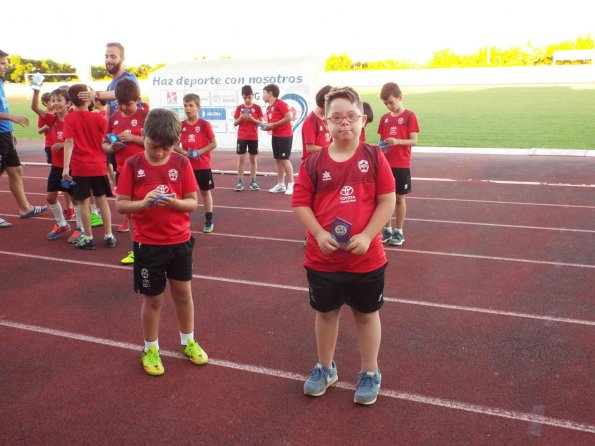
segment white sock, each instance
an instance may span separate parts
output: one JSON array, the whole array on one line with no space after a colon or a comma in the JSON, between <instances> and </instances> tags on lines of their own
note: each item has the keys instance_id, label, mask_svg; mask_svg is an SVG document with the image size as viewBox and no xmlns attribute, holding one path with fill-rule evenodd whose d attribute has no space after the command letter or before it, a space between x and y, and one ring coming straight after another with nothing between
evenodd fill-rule
<instances>
[{"instance_id":1,"label":"white sock","mask_svg":"<svg viewBox=\"0 0 595 446\"><path fill-rule=\"evenodd\" d=\"M74 205L75 215L76 213L76 218L77 228L83 228L83 224L80 209L80 204L76 204L78 205Z\"/></svg>"},{"instance_id":2,"label":"white sock","mask_svg":"<svg viewBox=\"0 0 595 446\"><path fill-rule=\"evenodd\" d=\"M287 185L288 188L293 188L294 184L293 182L289 183Z\"/></svg>"},{"instance_id":3,"label":"white sock","mask_svg":"<svg viewBox=\"0 0 595 446\"><path fill-rule=\"evenodd\" d=\"M181 345L188 345L188 340L194 338L193 333L194 332L186 333L179 332L180 334Z\"/></svg>"},{"instance_id":4,"label":"white sock","mask_svg":"<svg viewBox=\"0 0 595 446\"><path fill-rule=\"evenodd\" d=\"M154 340L156 341L150 341L150 342L145 340L144 343L145 345L144 350L146 353L151 346L155 346L158 351L159 349L158 339Z\"/></svg>"},{"instance_id":5,"label":"white sock","mask_svg":"<svg viewBox=\"0 0 595 446\"><path fill-rule=\"evenodd\" d=\"M49 207L53 214L58 226L65 226L68 224L67 223L64 218L63 211L63 210L59 201L54 204L49 204Z\"/></svg>"},{"instance_id":6,"label":"white sock","mask_svg":"<svg viewBox=\"0 0 595 446\"><path fill-rule=\"evenodd\" d=\"M383 228L389 231L392 232L392 227L390 226L386 226Z\"/></svg>"},{"instance_id":7,"label":"white sock","mask_svg":"<svg viewBox=\"0 0 595 446\"><path fill-rule=\"evenodd\" d=\"M400 232L398 233L403 234L402 228L395 228L395 231Z\"/></svg>"}]
</instances>

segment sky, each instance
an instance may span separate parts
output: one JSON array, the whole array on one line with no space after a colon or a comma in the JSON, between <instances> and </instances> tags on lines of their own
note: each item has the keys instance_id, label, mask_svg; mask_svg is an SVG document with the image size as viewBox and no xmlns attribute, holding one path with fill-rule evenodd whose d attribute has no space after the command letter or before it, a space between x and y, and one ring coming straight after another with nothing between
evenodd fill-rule
<instances>
[{"instance_id":1,"label":"sky","mask_svg":"<svg viewBox=\"0 0 595 446\"><path fill-rule=\"evenodd\" d=\"M405 2L397 0L302 0L298 1L184 0L156 1L102 0L93 2L68 0L49 2L45 0L3 3L0 50L30 59L49 59L74 66L104 65L105 43L118 40L126 49L126 64L130 66L202 59L216 60L224 56L235 58L264 58L278 56L327 56L345 53L355 62L394 59L421 62L429 60L435 51L448 49L461 54L470 54L487 45L503 48L532 45L538 47L591 34L595 39L595 19L585 10L586 0L418 0Z\"/></svg>"}]
</instances>

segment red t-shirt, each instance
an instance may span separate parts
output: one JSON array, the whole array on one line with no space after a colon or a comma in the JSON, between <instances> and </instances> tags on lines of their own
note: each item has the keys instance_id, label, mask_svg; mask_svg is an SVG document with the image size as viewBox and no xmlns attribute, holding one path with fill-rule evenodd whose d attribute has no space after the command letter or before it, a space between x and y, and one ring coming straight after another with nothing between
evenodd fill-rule
<instances>
[{"instance_id":1,"label":"red t-shirt","mask_svg":"<svg viewBox=\"0 0 595 446\"><path fill-rule=\"evenodd\" d=\"M158 188L163 193L175 193L177 199L181 199L185 194L197 191L198 187L193 171L187 158L173 151L166 165L154 166L147 161L144 152L132 156L126 160L118 181L118 195L130 196L133 201L143 200L147 193ZM190 239L190 217L188 212L176 211L164 206L154 206L132 214L132 235L134 242L158 245L170 245L183 243Z\"/></svg>"},{"instance_id":2,"label":"red t-shirt","mask_svg":"<svg viewBox=\"0 0 595 446\"><path fill-rule=\"evenodd\" d=\"M274 123L279 121L284 118L286 114L290 111L288 106L285 102L280 99L276 99L272 104L268 106L266 110L268 123ZM288 137L293 136L291 120L283 125L277 126L272 129L272 136L284 137Z\"/></svg>"},{"instance_id":3,"label":"red t-shirt","mask_svg":"<svg viewBox=\"0 0 595 446\"><path fill-rule=\"evenodd\" d=\"M403 139L409 139L410 133L419 133L419 126L416 116L411 110L405 110L395 117L390 113L385 114L380 119L377 132L383 141L388 138ZM396 168L410 168L411 160L411 146L391 145L385 155L391 167Z\"/></svg>"},{"instance_id":4,"label":"red t-shirt","mask_svg":"<svg viewBox=\"0 0 595 446\"><path fill-rule=\"evenodd\" d=\"M242 140L258 140L258 127L254 123L244 119L239 122L238 128L237 139ZM249 107L244 104L238 105L234 113L234 119L238 119L240 117L242 110L246 108L250 110L250 113L253 118L259 121L263 116L262 108L258 105L254 103Z\"/></svg>"},{"instance_id":5,"label":"red t-shirt","mask_svg":"<svg viewBox=\"0 0 595 446\"><path fill-rule=\"evenodd\" d=\"M54 136L50 128L44 131L44 139L45 137L44 147L52 147L55 142ZM51 128L49 121L53 121L52 117L55 116L53 113L46 112L46 117L45 119L38 115L38 122L37 127L40 128L47 124Z\"/></svg>"},{"instance_id":6,"label":"red t-shirt","mask_svg":"<svg viewBox=\"0 0 595 446\"><path fill-rule=\"evenodd\" d=\"M64 121L59 119L56 115L52 114L46 114L46 118L45 120L46 124L50 126L50 131L52 135L53 144L58 143L64 143L65 140L64 135ZM51 165L55 167L62 168L64 167L64 153L63 148L52 152Z\"/></svg>"},{"instance_id":7,"label":"red t-shirt","mask_svg":"<svg viewBox=\"0 0 595 446\"><path fill-rule=\"evenodd\" d=\"M120 110L110 116L108 124L108 133L113 133L117 135L121 133L127 132L137 136L142 136L142 131L147 113L144 109L136 109L135 113L129 116L124 116ZM118 172L122 171L125 161L130 157L136 154L144 151L144 146L134 143L129 142L121 149L115 153L115 158Z\"/></svg>"},{"instance_id":8,"label":"red t-shirt","mask_svg":"<svg viewBox=\"0 0 595 446\"><path fill-rule=\"evenodd\" d=\"M182 122L181 145L183 149L187 151L190 149L201 149L207 146L211 140L215 137L211 124L207 121L201 118L199 118L194 124L190 124L187 119ZM211 152L207 152L206 154L201 154L197 160L189 159L193 170L202 170L211 168L210 157L211 159Z\"/></svg>"},{"instance_id":9,"label":"red t-shirt","mask_svg":"<svg viewBox=\"0 0 595 446\"><path fill-rule=\"evenodd\" d=\"M97 113L86 111L75 111L66 115L64 122L64 139L73 139L74 143L70 165L71 176L84 176L86 177L107 175L107 157L101 146L107 123L105 119Z\"/></svg>"},{"instance_id":10,"label":"red t-shirt","mask_svg":"<svg viewBox=\"0 0 595 446\"><path fill-rule=\"evenodd\" d=\"M305 119L301 129L302 135L303 155L301 160L305 160L309 155L307 151L306 144L312 144L324 148L328 147L332 141L332 138L324 120L323 120L312 111Z\"/></svg>"},{"instance_id":11,"label":"red t-shirt","mask_svg":"<svg viewBox=\"0 0 595 446\"><path fill-rule=\"evenodd\" d=\"M351 223L351 236L361 233L368 224L375 209L377 196L395 191L395 181L387 161L377 147L360 143L356 152L349 160L342 162L333 161L326 148L312 154L302 163L294 187L292 199L292 207L305 206L310 207L319 223L328 231L335 218L339 217ZM366 254L359 256L342 249L329 254L324 254L311 234L307 232L307 242L304 266L318 271L329 272L347 272L366 273L382 267L387 261L379 233L372 241Z\"/></svg>"}]
</instances>

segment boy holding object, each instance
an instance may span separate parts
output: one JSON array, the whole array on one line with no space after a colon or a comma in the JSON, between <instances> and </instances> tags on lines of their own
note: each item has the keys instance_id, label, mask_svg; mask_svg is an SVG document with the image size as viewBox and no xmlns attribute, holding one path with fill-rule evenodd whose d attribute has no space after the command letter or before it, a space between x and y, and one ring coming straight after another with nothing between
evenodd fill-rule
<instances>
[{"instance_id":1,"label":"boy holding object","mask_svg":"<svg viewBox=\"0 0 595 446\"><path fill-rule=\"evenodd\" d=\"M376 401L381 382L381 376L377 361L381 335L379 311L383 304L384 271L388 262L378 233L393 211L395 203L394 181L388 163L376 147L360 142L360 134L366 120L358 94L350 87L330 90L325 102L325 118L333 141L328 147L312 154L303 162L295 185L292 206L298 218L308 231L305 263L310 292L310 304L316 312L315 325L318 360L304 386L304 394L311 396L322 396L329 386L337 381L337 368L333 358L336 345L341 308L345 304L351 307L355 321L361 360L361 366L354 398L355 403L369 405Z\"/></svg>"},{"instance_id":2,"label":"boy holding object","mask_svg":"<svg viewBox=\"0 0 595 446\"><path fill-rule=\"evenodd\" d=\"M190 232L190 213L196 209L198 186L189 159L171 151L179 143L181 124L176 114L170 110L154 109L147 116L144 127L144 152L134 155L127 160L119 178L116 206L119 213L132 215L132 225L134 260L133 274L135 291L144 295L141 316L145 344L141 358L145 373L154 376L163 375L164 369L159 354L158 334L161 311L165 300L164 291L168 280L179 323L182 351L196 365L207 364L208 356L194 340L194 308L191 285L192 273L192 255L194 240Z\"/></svg>"}]
</instances>

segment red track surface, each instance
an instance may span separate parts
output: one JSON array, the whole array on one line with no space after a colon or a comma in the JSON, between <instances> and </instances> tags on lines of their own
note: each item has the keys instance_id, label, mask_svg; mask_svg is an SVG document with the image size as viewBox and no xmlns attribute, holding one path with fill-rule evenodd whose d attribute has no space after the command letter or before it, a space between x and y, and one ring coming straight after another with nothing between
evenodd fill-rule
<instances>
[{"instance_id":1,"label":"red track surface","mask_svg":"<svg viewBox=\"0 0 595 446\"><path fill-rule=\"evenodd\" d=\"M233 192L234 175L215 176L215 234L202 235L202 209L191 215L196 238L193 290L196 304L196 337L212 359L205 367L193 366L177 354L179 341L173 305L168 301L161 324L160 341L166 374L158 379L145 375L141 366L140 297L131 292L131 269L118 263L129 249L129 236L120 234L118 247L112 250L99 246L95 252L79 252L62 239L48 241L44 238L52 224L50 215L20 221L5 176L0 180L0 215L13 223L13 228L0 230L1 287L0 296L0 442L4 445L39 444L277 444L570 445L594 445L595 235L595 187L563 186L595 183L595 158L416 154L413 166L413 193L409 196L405 245L389 249L380 365L383 372L383 392L375 406L364 408L352 404L352 388L360 365L354 330L348 308L344 311L336 357L340 380L323 398L311 399L302 395L302 381L316 359L312 311L307 302L303 257L303 230L289 209L289 197L264 192L275 183L274 177L260 177L261 192ZM24 179L30 202L44 204L47 166L26 166ZM235 153L218 150L213 155L214 169L234 170ZM42 161L42 148L38 142L28 142L21 148L23 161ZM270 152L260 155L259 171L274 171ZM501 184L493 181L534 182L543 184ZM115 212L114 227L121 221Z\"/></svg>"}]
</instances>

